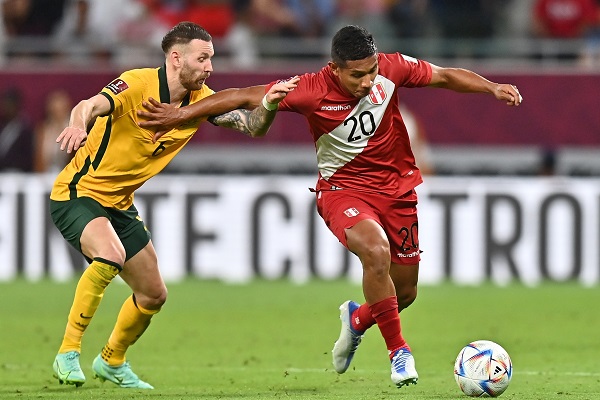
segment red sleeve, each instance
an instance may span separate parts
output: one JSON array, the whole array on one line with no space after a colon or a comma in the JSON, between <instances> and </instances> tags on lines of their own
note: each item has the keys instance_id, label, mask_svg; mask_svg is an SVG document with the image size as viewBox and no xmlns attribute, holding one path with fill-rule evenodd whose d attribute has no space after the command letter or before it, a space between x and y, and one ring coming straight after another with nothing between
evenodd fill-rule
<instances>
[{"instance_id":1,"label":"red sleeve","mask_svg":"<svg viewBox=\"0 0 600 400\"><path fill-rule=\"evenodd\" d=\"M427 86L431 82L432 74L431 66L428 62L398 53L394 53L390 54L380 53L379 60L380 73L395 82L397 87L420 87Z\"/></svg>"},{"instance_id":2,"label":"red sleeve","mask_svg":"<svg viewBox=\"0 0 600 400\"><path fill-rule=\"evenodd\" d=\"M313 73L307 73L300 76L300 80L296 88L286 96L286 98L279 103L278 111L289 111L307 115L311 114L322 97L322 85L317 78L317 74ZM271 86L280 81L275 81L267 84L267 92L271 87Z\"/></svg>"}]
</instances>

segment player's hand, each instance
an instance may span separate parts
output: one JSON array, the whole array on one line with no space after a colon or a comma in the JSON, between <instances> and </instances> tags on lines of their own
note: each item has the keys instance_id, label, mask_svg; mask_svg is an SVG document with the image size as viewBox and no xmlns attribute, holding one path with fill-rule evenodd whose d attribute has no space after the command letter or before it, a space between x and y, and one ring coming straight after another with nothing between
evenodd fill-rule
<instances>
[{"instance_id":1,"label":"player's hand","mask_svg":"<svg viewBox=\"0 0 600 400\"><path fill-rule=\"evenodd\" d=\"M172 105L164 103L161 103L150 97L147 102L143 102L142 104L147 111L138 110L137 115L145 120L139 120L138 124L140 127L148 129L153 128L157 128L152 141L155 142L166 133L175 128L181 123L181 119L179 117L180 109Z\"/></svg>"},{"instance_id":2,"label":"player's hand","mask_svg":"<svg viewBox=\"0 0 600 400\"><path fill-rule=\"evenodd\" d=\"M288 93L292 91L296 88L299 81L301 77L295 76L287 80L279 82L273 85L269 90L266 95L266 100L271 104L276 104L282 101L286 97Z\"/></svg>"},{"instance_id":3,"label":"player's hand","mask_svg":"<svg viewBox=\"0 0 600 400\"><path fill-rule=\"evenodd\" d=\"M87 133L85 129L77 127L67 126L56 139L56 143L61 143L60 148L62 152L66 149L67 154L77 150L84 145L87 139Z\"/></svg>"},{"instance_id":4,"label":"player's hand","mask_svg":"<svg viewBox=\"0 0 600 400\"><path fill-rule=\"evenodd\" d=\"M494 93L495 97L500 100L506 101L506 104L510 106L518 106L522 103L523 99L516 86L509 84L500 84L496 86Z\"/></svg>"}]
</instances>

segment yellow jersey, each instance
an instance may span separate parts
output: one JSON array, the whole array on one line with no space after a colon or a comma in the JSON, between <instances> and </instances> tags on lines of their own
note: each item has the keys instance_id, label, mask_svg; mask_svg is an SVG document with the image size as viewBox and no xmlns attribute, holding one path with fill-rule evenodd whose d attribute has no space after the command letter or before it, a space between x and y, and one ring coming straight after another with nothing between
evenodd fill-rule
<instances>
[{"instance_id":1,"label":"yellow jersey","mask_svg":"<svg viewBox=\"0 0 600 400\"><path fill-rule=\"evenodd\" d=\"M82 197L91 197L104 206L124 210L129 208L133 202L134 192L148 180L163 170L166 166L191 138L197 130L199 123L206 120L206 117L189 122L172 130L161 137L157 143L152 142L154 132L138 126L137 110L143 110L142 102L151 97L165 103L170 103L170 97L165 67L149 68L126 71L99 92L110 101L111 110L107 115L98 117L88 134L85 145L78 149L70 163L61 171L56 179L50 196L52 200L61 201ZM204 85L201 89L189 93L181 103L180 107L196 102L214 93L208 86Z\"/></svg>"}]
</instances>

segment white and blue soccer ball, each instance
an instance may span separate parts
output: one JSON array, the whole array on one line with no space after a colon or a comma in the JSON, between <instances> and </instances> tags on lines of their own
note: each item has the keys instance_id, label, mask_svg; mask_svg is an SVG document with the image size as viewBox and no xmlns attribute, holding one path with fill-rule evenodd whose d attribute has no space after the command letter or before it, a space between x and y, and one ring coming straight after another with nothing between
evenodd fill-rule
<instances>
[{"instance_id":1,"label":"white and blue soccer ball","mask_svg":"<svg viewBox=\"0 0 600 400\"><path fill-rule=\"evenodd\" d=\"M454 368L454 374L456 381L462 392L468 396L475 397L496 397L501 395L508 387L512 377L512 363L509 355L506 350L496 343L488 340L477 340L466 345L460 352L457 357Z\"/></svg>"}]
</instances>

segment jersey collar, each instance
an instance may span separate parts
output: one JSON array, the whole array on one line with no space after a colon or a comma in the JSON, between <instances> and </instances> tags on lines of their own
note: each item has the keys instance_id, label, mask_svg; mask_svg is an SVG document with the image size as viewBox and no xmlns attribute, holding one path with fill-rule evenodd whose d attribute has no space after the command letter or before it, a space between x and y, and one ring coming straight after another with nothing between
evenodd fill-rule
<instances>
[{"instance_id":1,"label":"jersey collar","mask_svg":"<svg viewBox=\"0 0 600 400\"><path fill-rule=\"evenodd\" d=\"M164 65L158 69L159 88L160 102L170 104L170 94L167 80L166 69L166 64L162 64ZM188 92L181 102L181 107L189 105L190 101L190 92Z\"/></svg>"}]
</instances>

